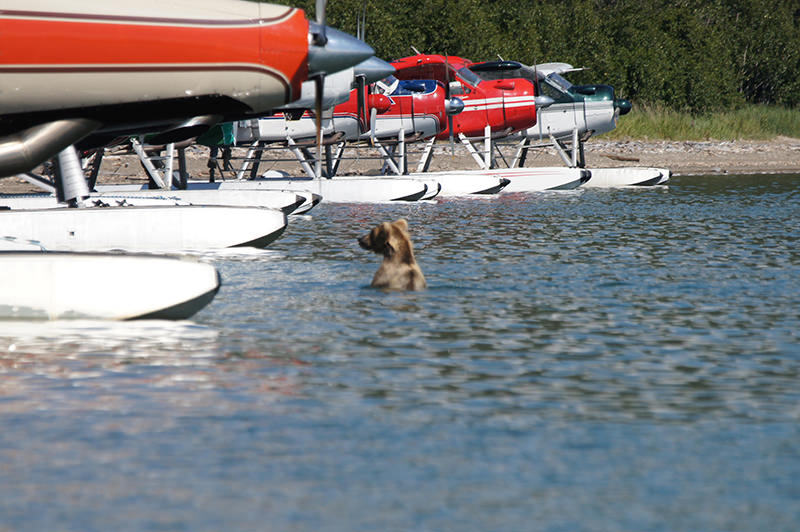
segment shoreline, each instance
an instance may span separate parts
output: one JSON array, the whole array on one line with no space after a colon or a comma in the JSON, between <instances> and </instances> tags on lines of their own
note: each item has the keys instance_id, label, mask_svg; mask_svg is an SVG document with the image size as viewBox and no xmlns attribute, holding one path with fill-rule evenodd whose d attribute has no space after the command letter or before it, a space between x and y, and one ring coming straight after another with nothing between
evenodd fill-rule
<instances>
[{"instance_id":1,"label":"shoreline","mask_svg":"<svg viewBox=\"0 0 800 532\"><path fill-rule=\"evenodd\" d=\"M586 168L605 168L638 166L668 168L675 176L698 175L726 175L800 173L800 139L784 137L760 141L685 141L607 140L601 137L585 142ZM116 153L112 151L104 158L99 177L101 183L139 183L148 181L136 155L125 153ZM446 141L437 143L430 171L457 170L473 170L479 167L463 146L456 146L455 157L450 154L450 144ZM366 175L379 173L381 162L373 158L378 151L368 148L353 151L340 167L339 175ZM188 174L197 179L208 179L208 147L193 145L186 149ZM563 166L564 162L551 146L530 150L526 166ZM0 179L0 193L29 193L42 192L38 188L16 177ZM261 164L260 171L281 170L297 176L304 175L297 161L269 160ZM414 172L422 144L410 144L409 149L409 170ZM508 145L502 149L506 159L514 158L514 146ZM291 156L288 152L282 150L269 157L285 159ZM245 148L233 148L234 157L244 157ZM231 179L232 175L226 172L225 179ZM233 160L234 167L240 162Z\"/></svg>"},{"instance_id":2,"label":"shoreline","mask_svg":"<svg viewBox=\"0 0 800 532\"><path fill-rule=\"evenodd\" d=\"M587 142L586 148L587 167L615 166L653 166L670 168L674 175L699 175L800 173L800 139L784 137L778 137L774 139L759 141L748 140L732 141L660 141L620 140L608 141L600 138ZM616 161L611 157L620 156L631 156L638 161Z\"/></svg>"}]
</instances>

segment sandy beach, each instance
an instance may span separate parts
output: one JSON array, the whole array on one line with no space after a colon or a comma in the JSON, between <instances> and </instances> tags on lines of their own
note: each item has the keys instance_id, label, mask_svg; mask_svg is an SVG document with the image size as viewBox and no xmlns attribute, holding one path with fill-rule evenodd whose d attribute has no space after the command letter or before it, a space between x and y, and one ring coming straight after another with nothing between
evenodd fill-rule
<instances>
[{"instance_id":1,"label":"sandy beach","mask_svg":"<svg viewBox=\"0 0 800 532\"><path fill-rule=\"evenodd\" d=\"M668 168L676 175L780 173L800 173L800 139L782 137L766 141L666 141L590 139L584 147L587 168L638 166ZM146 182L146 175L135 155L119 151L110 151L104 159L98 182L123 183ZM478 169L477 164L463 147L457 145L453 156L449 143L440 141L436 147L430 170ZM367 175L378 173L381 164L373 148L350 150L340 167L339 174ZM260 170L281 170L293 175L302 175L301 168L288 151L281 149L266 152ZM195 145L187 148L187 167L191 177L201 179L208 178L209 149ZM560 166L565 164L553 148L544 147L531 150L526 166ZM40 192L37 188L20 179L13 177L0 180L0 193ZM413 171L419 158L421 144L409 145L409 170ZM232 164L237 169L246 152L243 148L234 148ZM504 156L510 161L514 154L513 145L502 148ZM223 177L230 180L233 176L232 172L224 172Z\"/></svg>"}]
</instances>

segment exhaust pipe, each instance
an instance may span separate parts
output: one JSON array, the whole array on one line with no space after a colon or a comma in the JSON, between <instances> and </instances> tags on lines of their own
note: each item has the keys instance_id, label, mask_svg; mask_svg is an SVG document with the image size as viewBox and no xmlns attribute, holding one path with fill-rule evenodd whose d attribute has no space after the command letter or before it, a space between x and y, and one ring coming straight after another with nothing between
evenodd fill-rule
<instances>
[{"instance_id":1,"label":"exhaust pipe","mask_svg":"<svg viewBox=\"0 0 800 532\"><path fill-rule=\"evenodd\" d=\"M54 157L65 148L75 143L96 129L100 127L101 123L96 121L80 118L55 121L31 127L17 133L0 138L0 177L12 176L20 173L29 172L44 162Z\"/></svg>"}]
</instances>

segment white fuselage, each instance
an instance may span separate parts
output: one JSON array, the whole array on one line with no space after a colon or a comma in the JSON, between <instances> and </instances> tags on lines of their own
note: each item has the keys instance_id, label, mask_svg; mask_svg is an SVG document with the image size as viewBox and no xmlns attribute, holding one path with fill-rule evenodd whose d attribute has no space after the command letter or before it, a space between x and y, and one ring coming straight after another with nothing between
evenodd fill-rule
<instances>
[{"instance_id":1,"label":"white fuselage","mask_svg":"<svg viewBox=\"0 0 800 532\"><path fill-rule=\"evenodd\" d=\"M405 136L419 135L423 138L429 138L437 134L440 129L439 121L436 116L430 115L398 116L384 116L378 115L375 121L375 138L379 139L388 138L397 138L402 128ZM315 138L316 133L316 121L311 117L305 116L297 120L290 120L280 115L258 119L257 133L259 140L266 142L285 142L289 138L296 140ZM371 136L369 132L362 132L357 118L348 114L338 114L322 120L322 132L325 136L341 133L345 134L342 140L350 141L367 140ZM236 137L238 143L255 140L249 127L240 125L237 129Z\"/></svg>"},{"instance_id":2,"label":"white fuselage","mask_svg":"<svg viewBox=\"0 0 800 532\"><path fill-rule=\"evenodd\" d=\"M539 110L537 124L524 132L526 137L540 139L548 139L550 135L556 138L561 138L571 136L576 128L580 137L590 131L595 135L613 130L616 126L616 119L613 101L583 101L563 103L555 103L544 109Z\"/></svg>"}]
</instances>

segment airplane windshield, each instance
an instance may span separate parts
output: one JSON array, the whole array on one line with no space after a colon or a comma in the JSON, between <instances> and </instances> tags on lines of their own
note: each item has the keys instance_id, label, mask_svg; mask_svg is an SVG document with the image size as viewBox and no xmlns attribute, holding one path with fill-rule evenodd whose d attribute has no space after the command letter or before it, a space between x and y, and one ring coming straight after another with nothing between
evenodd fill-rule
<instances>
[{"instance_id":1,"label":"airplane windshield","mask_svg":"<svg viewBox=\"0 0 800 532\"><path fill-rule=\"evenodd\" d=\"M457 75L462 79L468 83L473 86L477 86L481 82L481 78L473 72L466 67L457 70Z\"/></svg>"},{"instance_id":2,"label":"airplane windshield","mask_svg":"<svg viewBox=\"0 0 800 532\"><path fill-rule=\"evenodd\" d=\"M536 78L536 73L532 68L522 65L512 68L492 69L482 70L478 72L474 72L483 80L488 81L506 79L515 79L519 78L526 79L535 84Z\"/></svg>"},{"instance_id":3,"label":"airplane windshield","mask_svg":"<svg viewBox=\"0 0 800 532\"><path fill-rule=\"evenodd\" d=\"M395 76L391 75L382 80L375 83L375 86L378 92L382 94L392 94L396 90L400 83L400 82Z\"/></svg>"},{"instance_id":4,"label":"airplane windshield","mask_svg":"<svg viewBox=\"0 0 800 532\"><path fill-rule=\"evenodd\" d=\"M559 76L556 74L549 74L539 86L542 93L543 94L552 98L558 103L572 102L573 98L567 90L556 82L553 78L553 76Z\"/></svg>"},{"instance_id":5,"label":"airplane windshield","mask_svg":"<svg viewBox=\"0 0 800 532\"><path fill-rule=\"evenodd\" d=\"M393 96L398 95L398 96L403 95L426 94L434 92L437 86L437 82L434 80L402 80L389 95Z\"/></svg>"},{"instance_id":6,"label":"airplane windshield","mask_svg":"<svg viewBox=\"0 0 800 532\"><path fill-rule=\"evenodd\" d=\"M572 87L572 83L556 73L552 73L547 76L547 80L553 85L556 86L564 92L566 92Z\"/></svg>"}]
</instances>

